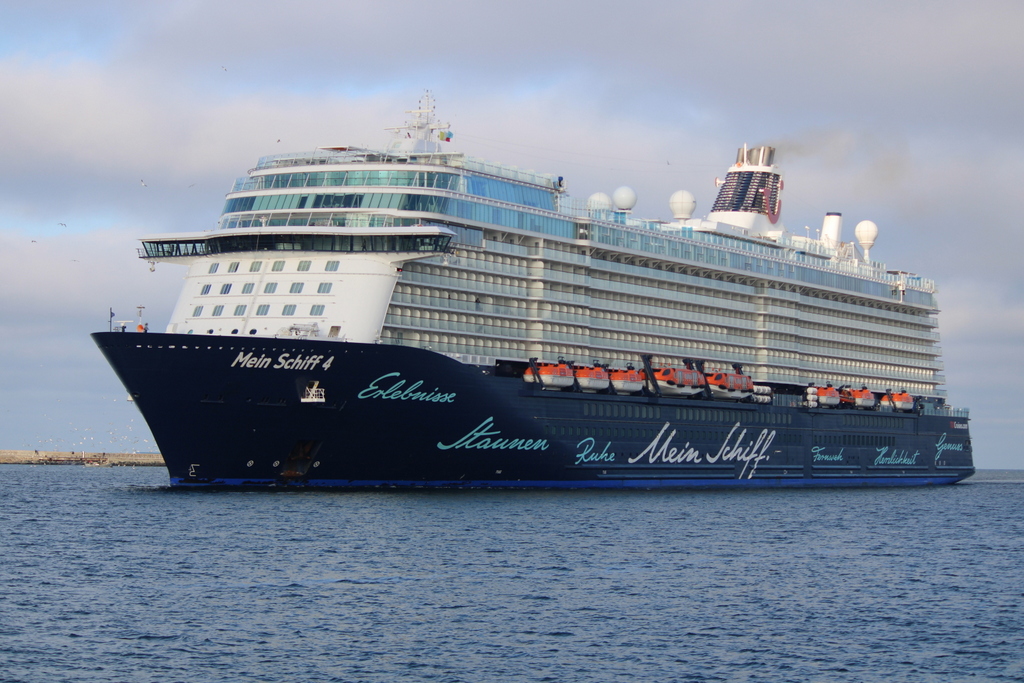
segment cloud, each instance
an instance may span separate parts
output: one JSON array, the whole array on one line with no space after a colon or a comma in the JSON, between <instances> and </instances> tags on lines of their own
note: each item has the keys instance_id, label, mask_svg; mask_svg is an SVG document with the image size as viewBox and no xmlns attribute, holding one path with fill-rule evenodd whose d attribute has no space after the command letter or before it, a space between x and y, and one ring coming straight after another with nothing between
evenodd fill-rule
<instances>
[{"instance_id":1,"label":"cloud","mask_svg":"<svg viewBox=\"0 0 1024 683\"><path fill-rule=\"evenodd\" d=\"M125 401L126 395L88 334L108 329L108 309L113 307L118 319L136 319L138 305L145 305L144 319L165 321L169 316L181 275L167 268L150 274L145 263L135 257L137 231L112 229L102 231L46 236L11 231L0 233L0 272L5 293L0 302L0 369L6 388L0 395L0 424L7 448L90 449L97 444L96 450L144 449L141 439L151 439L135 408Z\"/></svg>"}]
</instances>

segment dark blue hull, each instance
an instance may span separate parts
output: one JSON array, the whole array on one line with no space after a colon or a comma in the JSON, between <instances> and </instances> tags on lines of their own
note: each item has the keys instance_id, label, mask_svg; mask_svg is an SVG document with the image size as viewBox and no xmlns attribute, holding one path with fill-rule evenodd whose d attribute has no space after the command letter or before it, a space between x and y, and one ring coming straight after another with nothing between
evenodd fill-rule
<instances>
[{"instance_id":1,"label":"dark blue hull","mask_svg":"<svg viewBox=\"0 0 1024 683\"><path fill-rule=\"evenodd\" d=\"M733 488L926 485L955 483L974 472L967 419L947 415L820 409L648 396L629 396L543 390L497 368L462 364L437 353L409 347L306 340L149 334L99 333L92 335L148 421L175 485L236 486L551 488ZM314 382L324 395L302 400Z\"/></svg>"}]
</instances>

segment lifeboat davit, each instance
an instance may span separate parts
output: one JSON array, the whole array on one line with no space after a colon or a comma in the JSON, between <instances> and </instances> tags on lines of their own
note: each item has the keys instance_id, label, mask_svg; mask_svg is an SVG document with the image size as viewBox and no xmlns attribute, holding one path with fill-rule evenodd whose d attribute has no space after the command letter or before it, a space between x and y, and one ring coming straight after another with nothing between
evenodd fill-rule
<instances>
[{"instance_id":1,"label":"lifeboat davit","mask_svg":"<svg viewBox=\"0 0 1024 683\"><path fill-rule=\"evenodd\" d=\"M865 385L860 389L852 389L848 387L841 389L840 394L841 404L846 407L850 407L862 409L873 409L877 404L877 400L873 392L869 391Z\"/></svg>"},{"instance_id":2,"label":"lifeboat davit","mask_svg":"<svg viewBox=\"0 0 1024 683\"><path fill-rule=\"evenodd\" d=\"M892 390L888 390L884 399L895 411L908 412L913 411L914 407L914 398L905 390L894 394Z\"/></svg>"},{"instance_id":3,"label":"lifeboat davit","mask_svg":"<svg viewBox=\"0 0 1024 683\"><path fill-rule=\"evenodd\" d=\"M733 366L736 372L732 373L717 372L711 373L705 373L707 384L714 399L725 400L744 400L753 394L754 388L752 378L742 373L742 367L737 364Z\"/></svg>"},{"instance_id":4,"label":"lifeboat davit","mask_svg":"<svg viewBox=\"0 0 1024 683\"><path fill-rule=\"evenodd\" d=\"M575 377L582 391L592 393L604 390L608 388L610 381L609 372L603 367L595 363L595 366L583 366L575 367Z\"/></svg>"},{"instance_id":5,"label":"lifeboat davit","mask_svg":"<svg viewBox=\"0 0 1024 683\"><path fill-rule=\"evenodd\" d=\"M822 407L835 407L841 404L841 396L839 391L829 383L824 387L816 387L817 402Z\"/></svg>"},{"instance_id":6,"label":"lifeboat davit","mask_svg":"<svg viewBox=\"0 0 1024 683\"><path fill-rule=\"evenodd\" d=\"M573 367L561 359L558 363L535 363L540 376L540 382L543 389L552 390L558 390L572 386L574 382ZM523 375L524 382L532 383L537 382L533 367L527 367Z\"/></svg>"},{"instance_id":7,"label":"lifeboat davit","mask_svg":"<svg viewBox=\"0 0 1024 683\"><path fill-rule=\"evenodd\" d=\"M663 395L674 396L691 396L702 393L706 385L706 379L702 373L692 368L676 368L668 367L654 369L654 376Z\"/></svg>"},{"instance_id":8,"label":"lifeboat davit","mask_svg":"<svg viewBox=\"0 0 1024 683\"><path fill-rule=\"evenodd\" d=\"M617 393L630 394L638 392L643 389L645 381L645 377L643 373L634 369L633 365L627 365L627 369L612 369L608 371L610 382Z\"/></svg>"}]
</instances>

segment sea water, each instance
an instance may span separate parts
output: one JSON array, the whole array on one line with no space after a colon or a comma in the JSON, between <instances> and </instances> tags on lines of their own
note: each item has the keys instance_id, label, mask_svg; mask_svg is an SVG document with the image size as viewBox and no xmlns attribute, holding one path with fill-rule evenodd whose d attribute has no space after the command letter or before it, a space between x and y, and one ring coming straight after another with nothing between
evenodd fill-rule
<instances>
[{"instance_id":1,"label":"sea water","mask_svg":"<svg viewBox=\"0 0 1024 683\"><path fill-rule=\"evenodd\" d=\"M984 473L960 485L934 488L737 491L382 491L185 491L169 489L164 469L1 466L0 482L0 680L24 682L319 681L1019 681L1024 674L1024 473Z\"/></svg>"}]
</instances>

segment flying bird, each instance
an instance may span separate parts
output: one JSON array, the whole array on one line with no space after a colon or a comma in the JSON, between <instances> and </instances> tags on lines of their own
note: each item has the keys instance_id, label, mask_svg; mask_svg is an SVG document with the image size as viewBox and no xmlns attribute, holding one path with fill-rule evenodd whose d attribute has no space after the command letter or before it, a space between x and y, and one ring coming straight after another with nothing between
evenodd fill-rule
<instances>
[{"instance_id":1,"label":"flying bird","mask_svg":"<svg viewBox=\"0 0 1024 683\"><path fill-rule=\"evenodd\" d=\"M226 67L222 66L221 68L225 71L227 71Z\"/></svg>"},{"instance_id":2,"label":"flying bird","mask_svg":"<svg viewBox=\"0 0 1024 683\"><path fill-rule=\"evenodd\" d=\"M65 223L59 223L60 226L67 227Z\"/></svg>"},{"instance_id":3,"label":"flying bird","mask_svg":"<svg viewBox=\"0 0 1024 683\"><path fill-rule=\"evenodd\" d=\"M195 183L192 184L188 186L190 188L195 186Z\"/></svg>"},{"instance_id":4,"label":"flying bird","mask_svg":"<svg viewBox=\"0 0 1024 683\"><path fill-rule=\"evenodd\" d=\"M148 187L144 181L140 179L140 182L143 187Z\"/></svg>"}]
</instances>

